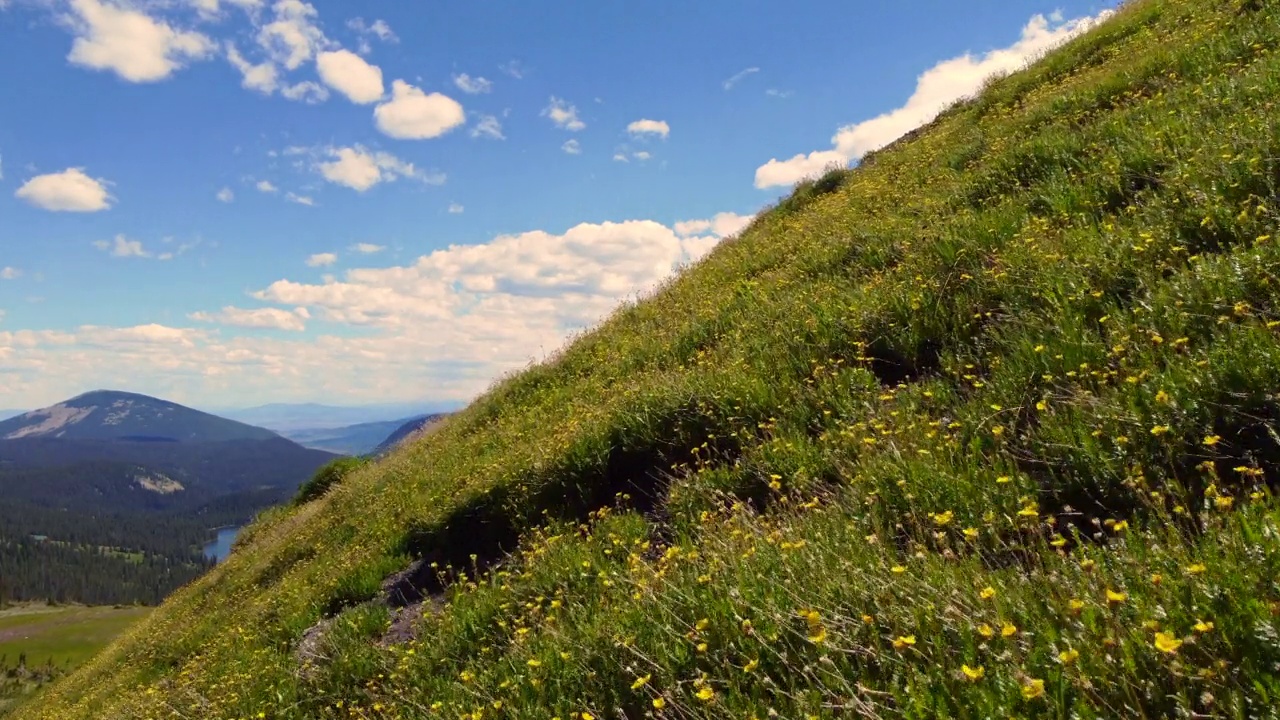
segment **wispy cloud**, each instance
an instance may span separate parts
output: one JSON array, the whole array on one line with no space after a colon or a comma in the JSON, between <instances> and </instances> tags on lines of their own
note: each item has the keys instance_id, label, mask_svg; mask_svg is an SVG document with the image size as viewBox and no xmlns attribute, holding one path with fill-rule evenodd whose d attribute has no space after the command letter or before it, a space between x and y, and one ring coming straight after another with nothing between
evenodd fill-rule
<instances>
[{"instance_id":1,"label":"wispy cloud","mask_svg":"<svg viewBox=\"0 0 1280 720\"><path fill-rule=\"evenodd\" d=\"M748 67L730 77L723 82L723 87L726 91L730 90L741 81L747 77L760 71L760 67Z\"/></svg>"},{"instance_id":2,"label":"wispy cloud","mask_svg":"<svg viewBox=\"0 0 1280 720\"><path fill-rule=\"evenodd\" d=\"M309 267L325 267L333 265L337 260L337 255L334 253L319 253L310 255L304 263Z\"/></svg>"},{"instance_id":3,"label":"wispy cloud","mask_svg":"<svg viewBox=\"0 0 1280 720\"><path fill-rule=\"evenodd\" d=\"M491 92L493 87L493 82L483 77L473 77L465 73L461 73L453 76L453 81L456 87L466 93L471 94L482 94Z\"/></svg>"},{"instance_id":4,"label":"wispy cloud","mask_svg":"<svg viewBox=\"0 0 1280 720\"><path fill-rule=\"evenodd\" d=\"M542 114L550 119L559 128L575 132L586 128L586 123L579 118L577 107L562 99L552 96L548 106L543 110Z\"/></svg>"}]
</instances>

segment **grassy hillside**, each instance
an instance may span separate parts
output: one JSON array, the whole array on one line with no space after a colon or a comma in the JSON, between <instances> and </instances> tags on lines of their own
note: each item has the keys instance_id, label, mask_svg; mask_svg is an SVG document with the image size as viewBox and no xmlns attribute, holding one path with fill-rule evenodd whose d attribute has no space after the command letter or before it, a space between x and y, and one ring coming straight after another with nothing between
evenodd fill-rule
<instances>
[{"instance_id":1,"label":"grassy hillside","mask_svg":"<svg viewBox=\"0 0 1280 720\"><path fill-rule=\"evenodd\" d=\"M805 186L648 300L622 310L550 362L513 376L416 443L358 471L317 501L274 511L254 525L228 561L184 590L109 649L16 714L21 718L429 718L1276 717L1280 690L1280 508L1271 494L1280 475L1280 70L1280 8L1260 0L1137 0L1099 28L947 113L928 129L863 163ZM382 586L417 557L422 566Z\"/></svg>"}]
</instances>

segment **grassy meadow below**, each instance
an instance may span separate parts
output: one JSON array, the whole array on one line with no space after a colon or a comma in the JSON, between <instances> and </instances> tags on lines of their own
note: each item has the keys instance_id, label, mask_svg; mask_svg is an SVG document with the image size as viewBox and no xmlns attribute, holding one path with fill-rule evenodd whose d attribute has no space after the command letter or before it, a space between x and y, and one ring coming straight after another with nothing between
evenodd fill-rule
<instances>
[{"instance_id":1,"label":"grassy meadow below","mask_svg":"<svg viewBox=\"0 0 1280 720\"><path fill-rule=\"evenodd\" d=\"M72 605L21 604L0 608L0 714L16 698L32 691L44 680L60 675L77 667L130 626L146 616L153 609L144 607L95 607Z\"/></svg>"},{"instance_id":2,"label":"grassy meadow below","mask_svg":"<svg viewBox=\"0 0 1280 720\"><path fill-rule=\"evenodd\" d=\"M805 183L700 263L578 338L552 360L509 377L421 439L316 489L314 498L266 512L240 535L235 552L94 658L15 711L22 720L605 718L1280 718L1280 317L1280 4L1252 0L1132 0L1096 28L946 111L928 127L847 169Z\"/></svg>"}]
</instances>

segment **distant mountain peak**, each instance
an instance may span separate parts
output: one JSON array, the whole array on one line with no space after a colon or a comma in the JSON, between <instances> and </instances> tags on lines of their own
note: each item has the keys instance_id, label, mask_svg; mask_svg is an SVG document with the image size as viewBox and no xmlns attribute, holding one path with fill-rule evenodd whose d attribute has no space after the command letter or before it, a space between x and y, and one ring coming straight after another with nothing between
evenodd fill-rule
<instances>
[{"instance_id":1,"label":"distant mountain peak","mask_svg":"<svg viewBox=\"0 0 1280 720\"><path fill-rule=\"evenodd\" d=\"M107 390L93 390L48 407L32 411L0 422L0 439L55 438L91 440L122 440L221 441L251 439L270 439L277 436L272 431L219 417L165 400L131 392Z\"/></svg>"}]
</instances>

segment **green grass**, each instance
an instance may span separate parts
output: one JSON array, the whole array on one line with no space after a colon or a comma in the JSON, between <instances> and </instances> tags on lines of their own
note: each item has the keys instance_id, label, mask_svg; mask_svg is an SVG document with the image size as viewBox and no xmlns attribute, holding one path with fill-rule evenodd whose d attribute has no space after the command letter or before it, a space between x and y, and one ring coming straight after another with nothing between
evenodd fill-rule
<instances>
[{"instance_id":1,"label":"green grass","mask_svg":"<svg viewBox=\"0 0 1280 720\"><path fill-rule=\"evenodd\" d=\"M271 510L243 532L237 552L81 668L17 711L18 718L419 718L1276 717L1280 706L1280 431L1280 10L1271 2L1135 0L1104 25L951 109L924 131L844 171L807 183L698 265L578 339L553 360L508 378L422 440L355 471L315 501ZM382 580L418 557L429 563L428 600L411 642L380 643L392 615L379 598ZM304 663L295 652L305 632L325 619Z\"/></svg>"},{"instance_id":2,"label":"green grass","mask_svg":"<svg viewBox=\"0 0 1280 720\"><path fill-rule=\"evenodd\" d=\"M19 676L16 669L21 665L39 675L62 673L78 667L129 627L150 613L151 608L135 607L92 607L71 605L55 606L36 604L23 604L0 609L0 714L4 711L15 698L31 691L40 684L40 677Z\"/></svg>"},{"instance_id":3,"label":"green grass","mask_svg":"<svg viewBox=\"0 0 1280 720\"><path fill-rule=\"evenodd\" d=\"M0 610L0 657L6 658L4 667L14 667L20 653L25 653L30 664L43 664L50 663L59 667L80 665L127 628L151 612L152 608L136 607L93 607L73 605L55 606L25 604Z\"/></svg>"}]
</instances>

